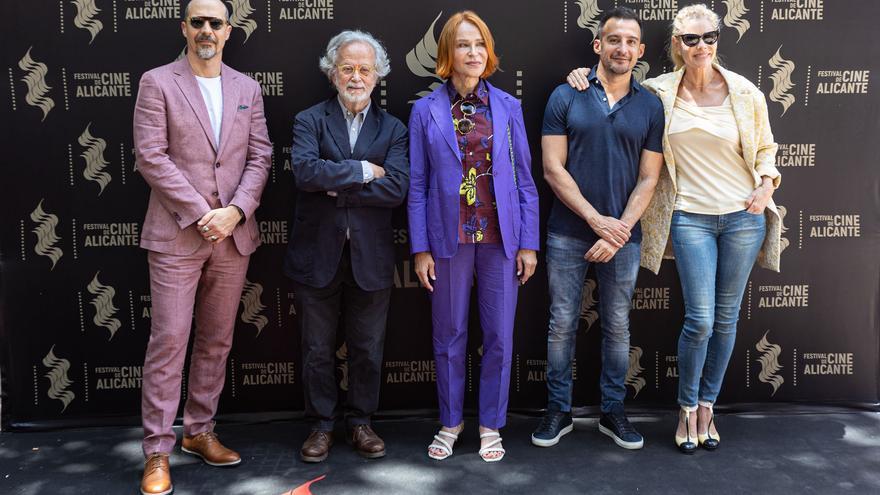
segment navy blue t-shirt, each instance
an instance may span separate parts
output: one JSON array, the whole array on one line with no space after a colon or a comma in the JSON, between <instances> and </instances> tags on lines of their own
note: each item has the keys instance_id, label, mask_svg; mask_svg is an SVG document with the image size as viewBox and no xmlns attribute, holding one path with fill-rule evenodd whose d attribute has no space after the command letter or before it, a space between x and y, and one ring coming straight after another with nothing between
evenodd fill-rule
<instances>
[{"instance_id":1,"label":"navy blue t-shirt","mask_svg":"<svg viewBox=\"0 0 880 495\"><path fill-rule=\"evenodd\" d=\"M568 151L566 168L577 184L581 193L600 214L620 219L638 179L640 157L643 149L662 153L662 135L664 131L664 116L662 104L658 98L643 87L633 77L629 93L609 109L605 91L597 77L595 65L589 75L590 87L582 93L564 83L555 89L546 106L541 135L565 135L568 139ZM548 222L548 232L579 238L594 243L600 238L587 223L555 197ZM638 223L631 230L630 242L641 242L641 229Z\"/></svg>"}]
</instances>

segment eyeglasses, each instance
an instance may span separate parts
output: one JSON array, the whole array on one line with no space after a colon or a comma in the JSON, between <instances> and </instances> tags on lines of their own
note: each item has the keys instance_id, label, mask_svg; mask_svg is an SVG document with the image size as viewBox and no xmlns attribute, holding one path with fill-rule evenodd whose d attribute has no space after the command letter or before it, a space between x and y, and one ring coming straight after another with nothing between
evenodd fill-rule
<instances>
[{"instance_id":1,"label":"eyeglasses","mask_svg":"<svg viewBox=\"0 0 880 495\"><path fill-rule=\"evenodd\" d=\"M464 116L462 119L455 119L453 116L453 123L457 132L462 135L466 135L475 129L475 123L468 118L476 113L476 104L462 100L460 100L452 105L451 110L455 108L457 104Z\"/></svg>"},{"instance_id":2,"label":"eyeglasses","mask_svg":"<svg viewBox=\"0 0 880 495\"><path fill-rule=\"evenodd\" d=\"M337 71L341 74L347 77L352 77L356 71L362 78L367 78L371 76L375 70L374 66L368 65L353 65L346 64L342 65L337 65Z\"/></svg>"},{"instance_id":3,"label":"eyeglasses","mask_svg":"<svg viewBox=\"0 0 880 495\"><path fill-rule=\"evenodd\" d=\"M683 44L689 47L693 47L698 45L701 39L707 45L713 45L719 40L720 30L716 30L700 34L681 34L677 36Z\"/></svg>"},{"instance_id":4,"label":"eyeglasses","mask_svg":"<svg viewBox=\"0 0 880 495\"><path fill-rule=\"evenodd\" d=\"M226 23L226 21L222 19L210 17L189 17L189 25L195 29L202 29L205 23L208 22L212 30L217 31L223 28Z\"/></svg>"}]
</instances>

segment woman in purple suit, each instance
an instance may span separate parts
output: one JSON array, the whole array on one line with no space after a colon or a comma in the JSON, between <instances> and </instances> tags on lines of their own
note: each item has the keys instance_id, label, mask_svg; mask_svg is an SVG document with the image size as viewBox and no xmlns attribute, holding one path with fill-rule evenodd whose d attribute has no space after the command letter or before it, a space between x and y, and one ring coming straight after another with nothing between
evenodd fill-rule
<instances>
[{"instance_id":1,"label":"woman in purple suit","mask_svg":"<svg viewBox=\"0 0 880 495\"><path fill-rule=\"evenodd\" d=\"M539 241L538 198L531 172L531 159L519 101L484 80L498 68L493 39L486 23L470 10L454 14L445 25L439 38L436 73L448 82L415 103L409 120L411 175L408 209L412 252L418 278L431 294L434 350L442 427L427 450L430 457L441 461L450 455L464 423L462 414L466 371L467 324L471 289L475 274L481 325L483 332L483 353L479 385L480 456L487 462L500 461L504 454L498 429L506 423L514 322L518 285L524 284L534 272Z\"/></svg>"}]
</instances>

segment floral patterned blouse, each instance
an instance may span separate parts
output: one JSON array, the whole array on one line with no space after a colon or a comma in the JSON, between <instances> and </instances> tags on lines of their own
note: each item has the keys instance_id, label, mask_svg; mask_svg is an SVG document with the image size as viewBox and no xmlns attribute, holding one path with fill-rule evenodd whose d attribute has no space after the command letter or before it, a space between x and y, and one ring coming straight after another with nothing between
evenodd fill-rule
<instances>
[{"instance_id":1,"label":"floral patterned blouse","mask_svg":"<svg viewBox=\"0 0 880 495\"><path fill-rule=\"evenodd\" d=\"M489 96L485 83L481 80L475 93L468 94L463 98L458 94L451 81L447 83L453 121L462 164L462 180L460 188L460 208L459 243L494 243L501 242L501 238L494 191L491 156L493 135L492 118L489 102ZM469 124L465 120L472 121L473 129L468 131Z\"/></svg>"}]
</instances>

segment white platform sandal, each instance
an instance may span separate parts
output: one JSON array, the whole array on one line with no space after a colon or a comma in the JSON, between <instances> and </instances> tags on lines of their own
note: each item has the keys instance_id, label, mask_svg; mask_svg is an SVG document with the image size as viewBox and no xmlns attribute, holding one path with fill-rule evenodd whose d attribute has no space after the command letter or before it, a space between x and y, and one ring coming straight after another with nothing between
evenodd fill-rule
<instances>
[{"instance_id":1,"label":"white platform sandal","mask_svg":"<svg viewBox=\"0 0 880 495\"><path fill-rule=\"evenodd\" d=\"M438 460L444 460L453 454L453 445L459 439L458 434L440 429L437 435L434 435L434 440L428 447L428 456L433 459ZM436 449L443 452L439 455L434 453L429 449ZM463 426L458 429L459 434L463 430ZM446 440L447 439L451 440L451 442Z\"/></svg>"},{"instance_id":2,"label":"white platform sandal","mask_svg":"<svg viewBox=\"0 0 880 495\"><path fill-rule=\"evenodd\" d=\"M486 462L497 462L503 459L506 451L503 447L494 447L502 442L502 439L499 432L495 431L490 431L479 435L481 440L485 438L498 437L484 447L480 448L478 452L481 458ZM501 455L497 457L486 457L486 455L491 453L500 453Z\"/></svg>"}]
</instances>

